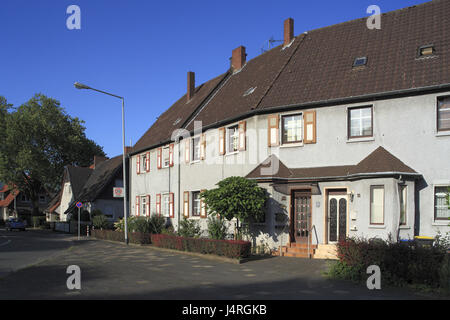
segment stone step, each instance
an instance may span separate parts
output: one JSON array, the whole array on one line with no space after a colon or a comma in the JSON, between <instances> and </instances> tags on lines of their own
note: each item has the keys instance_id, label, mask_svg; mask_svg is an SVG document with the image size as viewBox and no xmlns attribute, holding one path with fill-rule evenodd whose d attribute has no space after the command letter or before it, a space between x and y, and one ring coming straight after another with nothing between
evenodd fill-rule
<instances>
[{"instance_id":1,"label":"stone step","mask_svg":"<svg viewBox=\"0 0 450 320\"><path fill-rule=\"evenodd\" d=\"M288 253L283 253L283 256L287 257L304 258L309 258L308 254L306 253L296 253L286 252ZM312 256L313 258L313 255Z\"/></svg>"},{"instance_id":2,"label":"stone step","mask_svg":"<svg viewBox=\"0 0 450 320\"><path fill-rule=\"evenodd\" d=\"M287 248L286 252L289 253L295 253L304 254L308 254L308 249L306 248ZM309 252L313 254L315 251L315 249L310 249Z\"/></svg>"},{"instance_id":3,"label":"stone step","mask_svg":"<svg viewBox=\"0 0 450 320\"><path fill-rule=\"evenodd\" d=\"M308 248L308 244L306 243L290 243L290 248L306 248L306 249ZM317 245L313 245L311 243L309 247L312 249L316 249L317 247Z\"/></svg>"}]
</instances>

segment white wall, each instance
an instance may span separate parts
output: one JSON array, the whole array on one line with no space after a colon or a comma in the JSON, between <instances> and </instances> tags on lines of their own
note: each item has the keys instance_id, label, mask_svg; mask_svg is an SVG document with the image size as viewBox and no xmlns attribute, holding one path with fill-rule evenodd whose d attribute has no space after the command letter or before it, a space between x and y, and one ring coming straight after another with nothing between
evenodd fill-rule
<instances>
[{"instance_id":1,"label":"white wall","mask_svg":"<svg viewBox=\"0 0 450 320\"><path fill-rule=\"evenodd\" d=\"M355 165L378 147L382 146L410 167L423 175L424 183L419 188L418 209L420 209L420 218L417 222L421 235L434 236L438 230L442 232L450 231L447 223L434 222L434 201L433 188L435 184L450 183L450 167L447 162L450 157L450 135L438 134L436 130L436 98L446 94L430 94L420 96L408 97L364 103L315 108L317 115L317 143L286 147L284 146L267 148L267 115L260 115L247 119L247 151L225 156L218 156L218 129L207 130L206 160L188 164L184 163L184 140L179 144L175 142L174 155L175 165L170 168L156 169L156 149L151 150L151 173L136 174L136 156L131 157L130 165L131 181L131 214L135 212L135 196L151 194L151 213L156 211L156 193L175 192L175 227L182 212L177 206L182 203L183 192L214 188L216 183L229 176L245 176L271 153L276 154L285 165L292 168L349 165ZM388 200L386 212L388 221L384 229L369 228L365 218L368 211L368 188L373 181L330 183L326 186L338 185L349 185L360 194L361 198L355 198L354 209L358 211L357 227L359 234L367 236L385 236L392 231L398 211L394 180L383 182ZM368 139L347 140L347 109L351 107L373 105L373 137ZM414 223L414 182L408 182L408 221ZM401 229L401 236L406 238L414 236L413 224ZM322 233L325 227L323 222L324 216L323 212L315 217ZM324 201L323 197L313 196L313 204ZM178 190L178 170L180 170L180 194ZM302 111L296 110L285 114ZM321 189L326 185L321 183ZM181 162L178 155L180 150Z\"/></svg>"}]
</instances>

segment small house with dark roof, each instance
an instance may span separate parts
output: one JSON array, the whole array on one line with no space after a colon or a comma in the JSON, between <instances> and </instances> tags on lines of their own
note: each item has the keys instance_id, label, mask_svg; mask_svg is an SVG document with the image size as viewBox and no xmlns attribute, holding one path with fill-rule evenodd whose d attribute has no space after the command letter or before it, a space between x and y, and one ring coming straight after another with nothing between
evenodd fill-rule
<instances>
[{"instance_id":1,"label":"small house with dark roof","mask_svg":"<svg viewBox=\"0 0 450 320\"><path fill-rule=\"evenodd\" d=\"M62 185L60 193L51 201L47 209L48 217L59 216L57 220L62 222L69 221L72 215L77 212L76 203L80 202L83 203L83 209L90 213L94 210L100 210L108 218L113 222L123 217L123 198L114 197L113 188L123 188L122 155L109 159L95 156L93 165L89 167L82 167L66 166L64 173Z\"/></svg>"},{"instance_id":2,"label":"small house with dark roof","mask_svg":"<svg viewBox=\"0 0 450 320\"><path fill-rule=\"evenodd\" d=\"M351 237L411 239L417 236L431 237L449 231L450 210L445 200L450 182L450 46L446 31L450 20L450 1L437 0L381 14L381 29L368 28L367 17L294 35L294 19L284 21L284 43L248 60L244 45L232 50L229 70L199 86L195 86L195 74L188 71L187 93L160 116L129 152L130 188L130 213L135 216L164 215L177 229L182 218L197 220L205 231L208 212L199 195L201 190L215 188L218 182L230 176L240 176L257 181L270 195L264 220L255 224L255 244L265 244L285 255L327 257L338 240ZM235 232L232 221L228 232Z\"/></svg>"},{"instance_id":3,"label":"small house with dark roof","mask_svg":"<svg viewBox=\"0 0 450 320\"><path fill-rule=\"evenodd\" d=\"M32 218L33 207L31 199L27 195L16 188L6 184L0 184L0 221L5 221L11 218L19 218L27 221L28 225L31 225L32 221L31 216ZM39 212L43 213L47 206L50 198L50 194L43 187L38 195L37 204L39 208Z\"/></svg>"}]
</instances>

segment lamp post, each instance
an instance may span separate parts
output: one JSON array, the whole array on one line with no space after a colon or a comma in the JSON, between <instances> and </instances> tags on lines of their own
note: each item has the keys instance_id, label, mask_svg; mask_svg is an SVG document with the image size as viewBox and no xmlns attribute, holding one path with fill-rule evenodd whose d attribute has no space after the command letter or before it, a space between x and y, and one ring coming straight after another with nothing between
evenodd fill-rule
<instances>
[{"instance_id":1,"label":"lamp post","mask_svg":"<svg viewBox=\"0 0 450 320\"><path fill-rule=\"evenodd\" d=\"M127 221L127 194L126 190L127 184L126 174L125 151L126 153L125 146L125 132L124 109L124 97L119 96L103 91L99 90L77 82L74 83L75 88L80 89L84 89L96 91L104 94L118 98L122 100L122 133L123 155L123 174L124 196L124 216L125 228L124 226L125 232L125 243L128 244Z\"/></svg>"}]
</instances>

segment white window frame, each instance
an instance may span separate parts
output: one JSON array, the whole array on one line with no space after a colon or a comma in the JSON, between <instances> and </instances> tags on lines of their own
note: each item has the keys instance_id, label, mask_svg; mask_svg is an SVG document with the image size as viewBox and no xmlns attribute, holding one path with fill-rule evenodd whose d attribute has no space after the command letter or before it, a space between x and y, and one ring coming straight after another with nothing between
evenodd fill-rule
<instances>
[{"instance_id":1,"label":"white window frame","mask_svg":"<svg viewBox=\"0 0 450 320\"><path fill-rule=\"evenodd\" d=\"M444 225L448 225L450 220L449 218L442 218L438 219L436 216L436 211L437 207L436 200L436 188L448 188L450 187L450 183L448 184L437 184L433 185L433 193L432 191L433 197L433 222L436 223L440 224L441 223ZM449 211L450 211L450 209L446 209Z\"/></svg>"},{"instance_id":2,"label":"white window frame","mask_svg":"<svg viewBox=\"0 0 450 320\"><path fill-rule=\"evenodd\" d=\"M279 140L280 138L279 145L282 146L286 146L303 145L304 137L304 121L303 112L295 112L297 113L281 114L280 113L279 130L280 134L279 135ZM301 122L300 133L301 138L299 141L289 142L284 142L284 118L287 117L292 117L295 116L300 116L301 118L300 124Z\"/></svg>"},{"instance_id":3,"label":"white window frame","mask_svg":"<svg viewBox=\"0 0 450 320\"><path fill-rule=\"evenodd\" d=\"M196 136L198 137L193 137L191 140L191 156L190 154L191 159L190 163L199 162L201 158L201 136ZM195 143L198 138L198 144L196 145ZM197 159L195 156L197 152Z\"/></svg>"},{"instance_id":4,"label":"white window frame","mask_svg":"<svg viewBox=\"0 0 450 320\"><path fill-rule=\"evenodd\" d=\"M437 96L436 99L436 132L443 135L450 134L450 129L439 129L439 111L440 113L439 107L440 99L450 99L450 96L446 95L442 96Z\"/></svg>"},{"instance_id":5,"label":"white window frame","mask_svg":"<svg viewBox=\"0 0 450 320\"><path fill-rule=\"evenodd\" d=\"M399 211L400 216L400 220L399 218L400 223L400 227L404 227L408 225L408 189L409 191L408 185L404 184L399 186L399 205L400 213ZM401 223L401 219L402 203L404 204L404 219L405 219L404 223ZM404 191L404 195L403 193Z\"/></svg>"},{"instance_id":6,"label":"white window frame","mask_svg":"<svg viewBox=\"0 0 450 320\"><path fill-rule=\"evenodd\" d=\"M161 153L161 164L162 168L168 168L170 165L170 148L168 147L163 147ZM166 160L165 155L167 152L167 158ZM166 162L167 159L167 164Z\"/></svg>"},{"instance_id":7,"label":"white window frame","mask_svg":"<svg viewBox=\"0 0 450 320\"><path fill-rule=\"evenodd\" d=\"M200 218L201 216L201 204L200 191L192 191L191 193L192 203L192 207L191 216L196 218ZM198 210L198 214L193 210L195 210L195 203L198 202L198 207L197 205ZM200 195L197 201L194 196L196 194ZM193 213L195 212L195 214Z\"/></svg>"},{"instance_id":8,"label":"white window frame","mask_svg":"<svg viewBox=\"0 0 450 320\"><path fill-rule=\"evenodd\" d=\"M226 146L227 154L234 154L239 152L239 125L237 124L226 128ZM231 150L230 145L231 147L231 143L230 139L232 138L236 141L234 143L236 150ZM234 134L232 136L231 133L232 129L234 132Z\"/></svg>"},{"instance_id":9,"label":"white window frame","mask_svg":"<svg viewBox=\"0 0 450 320\"><path fill-rule=\"evenodd\" d=\"M368 105L364 106L359 106L349 107L345 110L347 110L347 139L349 140L360 139L372 139L374 136L374 106L372 105ZM367 119L369 117L364 117L363 118L361 109L370 109L371 131L371 135L363 135L362 131L363 127L363 119ZM358 135L352 136L351 132L352 128L351 124L352 122L351 112L355 110L360 110L360 114L358 119L357 117L355 120L359 120L360 128L359 127L360 135Z\"/></svg>"},{"instance_id":10,"label":"white window frame","mask_svg":"<svg viewBox=\"0 0 450 320\"><path fill-rule=\"evenodd\" d=\"M146 173L147 171L146 165L147 163L146 158L147 160L147 153L144 153L140 155L140 173L143 174L141 173Z\"/></svg>"},{"instance_id":11,"label":"white window frame","mask_svg":"<svg viewBox=\"0 0 450 320\"><path fill-rule=\"evenodd\" d=\"M161 216L169 218L170 216L170 193L165 193L161 194ZM166 200L167 198L167 202L166 204ZM167 208L167 213L166 211Z\"/></svg>"},{"instance_id":12,"label":"white window frame","mask_svg":"<svg viewBox=\"0 0 450 320\"><path fill-rule=\"evenodd\" d=\"M144 217L148 216L147 209L147 196L145 195L141 195L140 198L140 204L139 202L140 207L139 212L140 216L144 216Z\"/></svg>"},{"instance_id":13,"label":"white window frame","mask_svg":"<svg viewBox=\"0 0 450 320\"><path fill-rule=\"evenodd\" d=\"M385 213L386 204L385 201L386 193L385 186L383 185L371 185L370 188L370 209L369 222L370 226L384 226L385 224L385 218L386 220ZM372 222L372 218L373 212L372 203L373 197L372 193L374 189L382 189L383 191L383 196L382 211L382 215L383 219L381 223L377 222Z\"/></svg>"}]
</instances>

